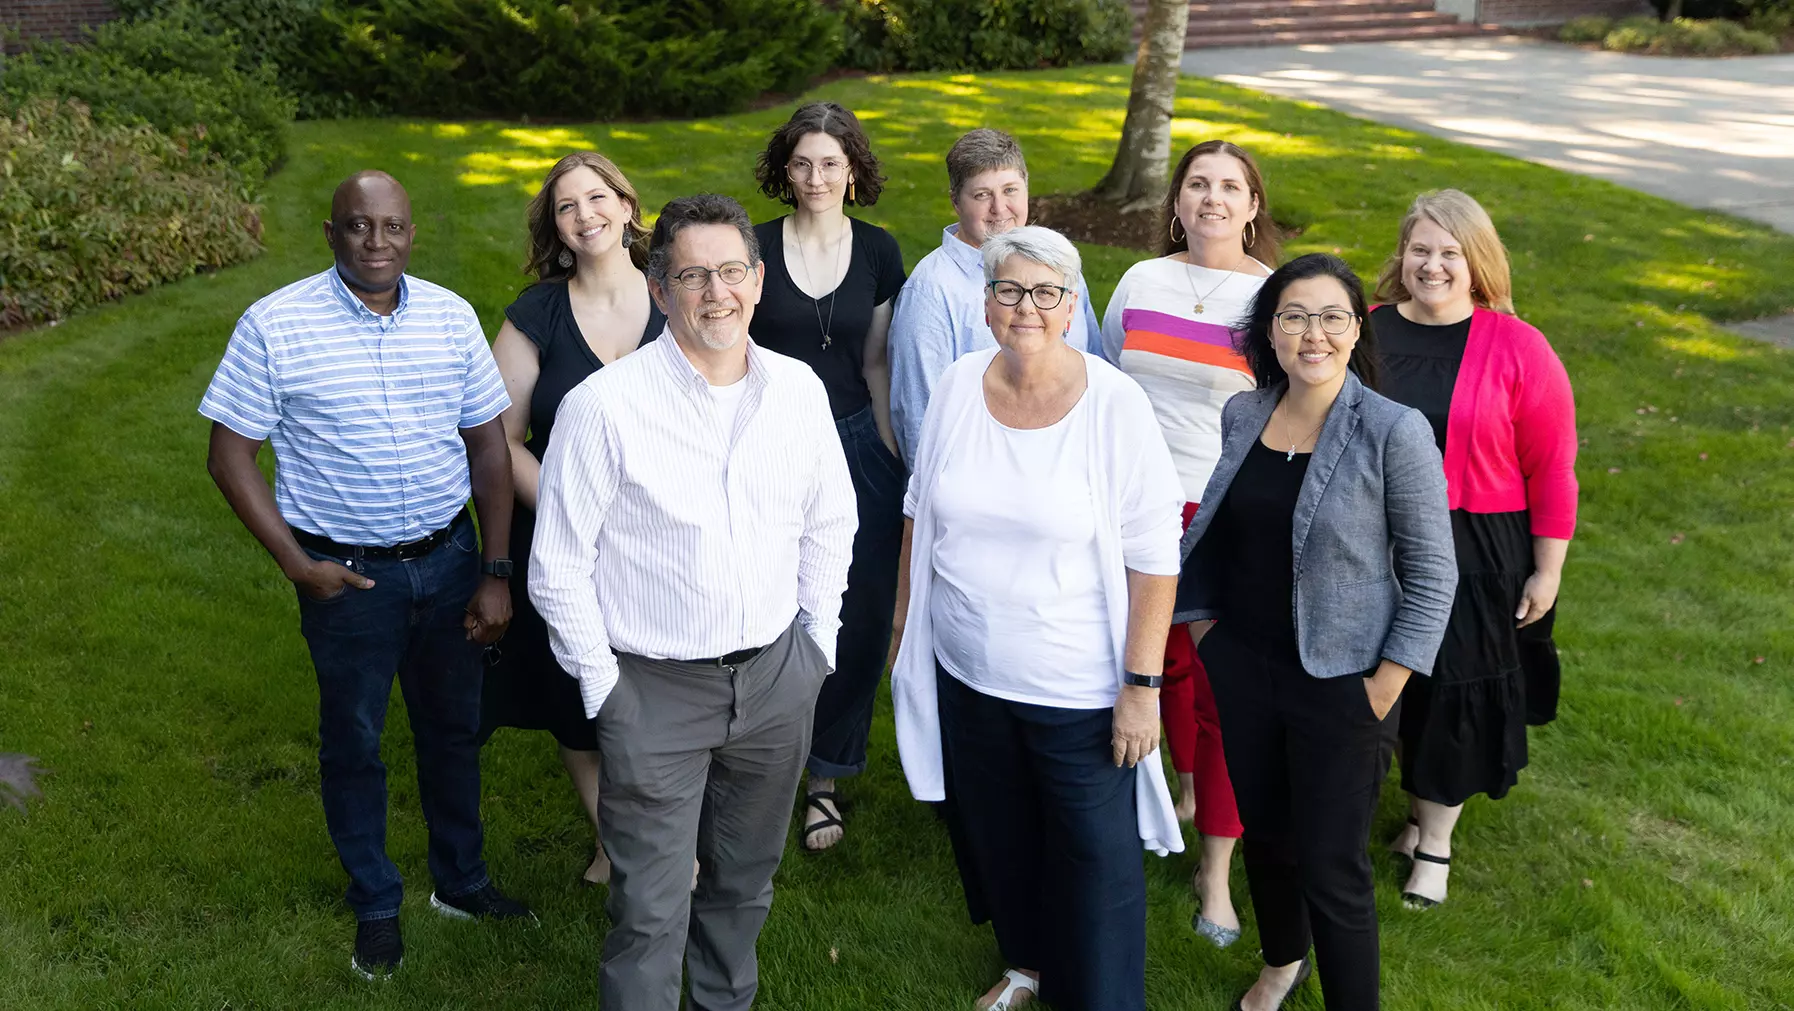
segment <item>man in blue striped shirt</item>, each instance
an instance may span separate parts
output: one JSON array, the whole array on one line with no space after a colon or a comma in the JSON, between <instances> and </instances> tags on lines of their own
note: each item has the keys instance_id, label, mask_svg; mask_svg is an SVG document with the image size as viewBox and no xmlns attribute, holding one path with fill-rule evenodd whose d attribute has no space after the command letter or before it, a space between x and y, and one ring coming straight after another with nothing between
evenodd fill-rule
<instances>
[{"instance_id":1,"label":"man in blue striped shirt","mask_svg":"<svg viewBox=\"0 0 1794 1011\"><path fill-rule=\"evenodd\" d=\"M292 580L319 684L320 767L327 826L350 881L346 899L359 920L352 968L368 979L390 975L402 960L400 875L385 851L387 792L379 745L394 674L400 679L415 740L421 801L428 825L433 909L455 918L534 919L527 908L500 893L487 876L479 811L480 650L502 636L510 619L508 540L513 492L508 448L498 418L510 401L472 306L449 290L405 274L415 229L405 189L385 173L362 171L338 187L324 232L336 264L258 301L242 317L199 410L213 422L207 467L235 513ZM277 465L271 492L255 461L262 442L271 441ZM477 507L483 539L464 508L470 491Z\"/></svg>"}]
</instances>

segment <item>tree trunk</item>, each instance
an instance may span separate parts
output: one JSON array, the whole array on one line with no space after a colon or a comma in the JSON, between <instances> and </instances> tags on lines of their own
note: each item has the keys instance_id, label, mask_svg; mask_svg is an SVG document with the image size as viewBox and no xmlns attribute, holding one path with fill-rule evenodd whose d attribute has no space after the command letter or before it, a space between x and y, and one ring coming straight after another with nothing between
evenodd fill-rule
<instances>
[{"instance_id":1,"label":"tree trunk","mask_svg":"<svg viewBox=\"0 0 1794 1011\"><path fill-rule=\"evenodd\" d=\"M1114 162L1092 193L1098 200L1122 205L1123 211L1156 206L1164 197L1170 152L1170 126L1189 16L1188 0L1148 0L1141 40L1133 72L1125 121Z\"/></svg>"},{"instance_id":2,"label":"tree trunk","mask_svg":"<svg viewBox=\"0 0 1794 1011\"><path fill-rule=\"evenodd\" d=\"M1672 22L1678 19L1682 16L1683 8L1683 0L1669 0L1661 19L1666 22Z\"/></svg>"}]
</instances>

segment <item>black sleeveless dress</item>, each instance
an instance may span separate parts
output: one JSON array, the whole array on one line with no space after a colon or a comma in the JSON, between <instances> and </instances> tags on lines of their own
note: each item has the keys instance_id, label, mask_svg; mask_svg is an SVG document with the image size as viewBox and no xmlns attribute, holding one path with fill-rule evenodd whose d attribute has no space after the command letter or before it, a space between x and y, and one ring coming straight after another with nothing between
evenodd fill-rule
<instances>
[{"instance_id":1,"label":"black sleeveless dress","mask_svg":"<svg viewBox=\"0 0 1794 1011\"><path fill-rule=\"evenodd\" d=\"M498 646L498 658L484 673L481 744L500 727L550 731L562 746L577 750L597 750L595 722L586 718L577 681L559 666L549 646L546 624L528 599L529 552L535 525L534 510L515 504L510 544L515 568L511 579L513 618L507 634ZM572 310L567 283L540 282L526 289L505 311L507 319L539 349L540 369L529 406L530 428L525 447L539 462L547 450L556 413L564 397L603 365L580 331ZM650 315L637 347L656 339L665 327L666 318L650 300Z\"/></svg>"},{"instance_id":2,"label":"black sleeveless dress","mask_svg":"<svg viewBox=\"0 0 1794 1011\"><path fill-rule=\"evenodd\" d=\"M1557 609L1521 630L1513 616L1533 567L1529 512L1473 513L1460 508L1451 512L1459 582L1442 647L1432 675L1411 677L1404 691L1400 725L1403 788L1419 798L1451 806L1481 792L1496 800L1505 796L1528 761L1527 726L1547 723L1555 718L1562 672L1552 634ZM1372 311L1382 369L1381 393L1426 415L1443 454L1453 393L1469 334L1470 320L1446 326L1411 323L1390 304Z\"/></svg>"}]
</instances>

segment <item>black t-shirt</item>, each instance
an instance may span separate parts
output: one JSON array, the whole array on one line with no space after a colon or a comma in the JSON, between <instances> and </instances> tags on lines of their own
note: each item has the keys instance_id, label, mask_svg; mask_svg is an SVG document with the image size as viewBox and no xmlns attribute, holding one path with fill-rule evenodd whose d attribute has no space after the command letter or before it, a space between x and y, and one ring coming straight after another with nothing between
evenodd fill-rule
<instances>
[{"instance_id":1,"label":"black t-shirt","mask_svg":"<svg viewBox=\"0 0 1794 1011\"><path fill-rule=\"evenodd\" d=\"M839 420L857 413L870 405L870 394L862 374L864 345L875 307L894 299L906 279L901 252L896 239L883 229L852 218L851 259L840 286L818 301L796 287L785 261L783 226L788 216L754 226L766 270L762 297L750 323L750 334L759 345L808 363L825 384L834 416ZM831 338L828 348L822 347L825 328Z\"/></svg>"},{"instance_id":2,"label":"black t-shirt","mask_svg":"<svg viewBox=\"0 0 1794 1011\"><path fill-rule=\"evenodd\" d=\"M525 446L539 461L544 456L555 417L563 397L603 365L581 332L571 306L569 285L561 280L531 284L505 311L507 319L539 349L540 371L530 401L530 434ZM664 328L667 320L650 298L650 315L637 347L657 338Z\"/></svg>"},{"instance_id":3,"label":"black t-shirt","mask_svg":"<svg viewBox=\"0 0 1794 1011\"><path fill-rule=\"evenodd\" d=\"M1255 439L1227 492L1214 522L1224 529L1205 531L1205 538L1221 536L1226 547L1227 596L1226 625L1234 639L1286 658L1299 657L1294 617L1293 514L1312 454L1300 453L1291 458Z\"/></svg>"},{"instance_id":4,"label":"black t-shirt","mask_svg":"<svg viewBox=\"0 0 1794 1011\"><path fill-rule=\"evenodd\" d=\"M1379 392L1399 403L1420 410L1433 427L1439 449L1444 452L1450 408L1471 325L1471 318L1453 324L1435 325L1416 323L1402 316L1395 305L1383 305L1372 311L1371 317L1378 343L1380 374Z\"/></svg>"}]
</instances>

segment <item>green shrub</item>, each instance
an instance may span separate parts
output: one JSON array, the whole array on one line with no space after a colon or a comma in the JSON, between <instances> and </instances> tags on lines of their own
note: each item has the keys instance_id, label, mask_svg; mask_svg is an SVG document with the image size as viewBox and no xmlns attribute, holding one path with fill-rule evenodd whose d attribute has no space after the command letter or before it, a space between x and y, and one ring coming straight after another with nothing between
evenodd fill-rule
<instances>
[{"instance_id":1,"label":"green shrub","mask_svg":"<svg viewBox=\"0 0 1794 1011\"><path fill-rule=\"evenodd\" d=\"M1601 42L1613 28L1612 19L1601 16L1588 16L1574 19L1562 26L1559 32L1559 39L1564 42L1578 43Z\"/></svg>"},{"instance_id":2,"label":"green shrub","mask_svg":"<svg viewBox=\"0 0 1794 1011\"><path fill-rule=\"evenodd\" d=\"M1698 20L1682 18L1666 23L1646 16L1621 21L1603 39L1603 47L1614 51L1674 55L1717 56L1777 53L1780 44L1774 37L1727 20Z\"/></svg>"},{"instance_id":3,"label":"green shrub","mask_svg":"<svg viewBox=\"0 0 1794 1011\"><path fill-rule=\"evenodd\" d=\"M210 267L219 267L249 258L260 250L258 213L233 171L214 160L197 161L170 139L149 127L98 123L81 102L39 96L14 105L0 98L0 327L58 319L77 308L108 300Z\"/></svg>"},{"instance_id":4,"label":"green shrub","mask_svg":"<svg viewBox=\"0 0 1794 1011\"><path fill-rule=\"evenodd\" d=\"M713 0L705 4L653 0L326 0L321 13L332 39L309 54L304 77L307 90L347 95L370 106L401 113L443 116L526 115L587 119L634 115L703 115L739 109L766 91L795 91L831 65L840 48L840 18L811 0Z\"/></svg>"},{"instance_id":5,"label":"green shrub","mask_svg":"<svg viewBox=\"0 0 1794 1011\"><path fill-rule=\"evenodd\" d=\"M1742 5L1746 10L1744 22L1748 28L1779 38L1794 36L1794 0L1742 0Z\"/></svg>"},{"instance_id":6,"label":"green shrub","mask_svg":"<svg viewBox=\"0 0 1794 1011\"><path fill-rule=\"evenodd\" d=\"M34 95L78 98L92 108L94 117L102 123L144 123L199 151L215 153L252 183L259 180L284 156L287 130L294 114L294 100L279 87L272 65L244 71L234 31L209 29L192 10L179 7L151 18L114 21L97 29L87 45L45 44L7 61L0 77L0 91L15 102Z\"/></svg>"},{"instance_id":7,"label":"green shrub","mask_svg":"<svg viewBox=\"0 0 1794 1011\"><path fill-rule=\"evenodd\" d=\"M846 19L845 65L873 71L1024 69L1116 60L1126 52L1132 34L1132 13L1125 0L844 0L841 7Z\"/></svg>"},{"instance_id":8,"label":"green shrub","mask_svg":"<svg viewBox=\"0 0 1794 1011\"><path fill-rule=\"evenodd\" d=\"M253 72L263 64L272 64L287 82L302 74L312 53L325 42L326 25L321 16L322 0L114 0L114 7L126 18L150 18L181 10L211 33L234 32L240 46L237 64L244 72ZM328 90L317 93L302 90L296 96L299 115L304 118L324 118L360 111L356 103Z\"/></svg>"}]
</instances>

